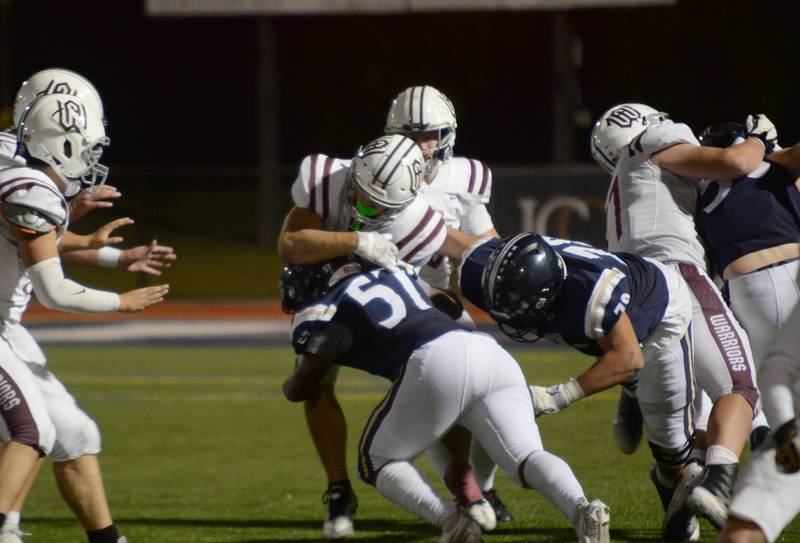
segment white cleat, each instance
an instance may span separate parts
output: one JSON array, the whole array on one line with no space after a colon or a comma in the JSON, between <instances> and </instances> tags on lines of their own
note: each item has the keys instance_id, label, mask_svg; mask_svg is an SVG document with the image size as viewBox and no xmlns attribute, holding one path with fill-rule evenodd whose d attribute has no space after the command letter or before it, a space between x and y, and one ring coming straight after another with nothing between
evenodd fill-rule
<instances>
[{"instance_id":1,"label":"white cleat","mask_svg":"<svg viewBox=\"0 0 800 543\"><path fill-rule=\"evenodd\" d=\"M118 538L117 543L128 543L126 536L122 536Z\"/></svg>"},{"instance_id":2,"label":"white cleat","mask_svg":"<svg viewBox=\"0 0 800 543\"><path fill-rule=\"evenodd\" d=\"M573 519L573 524L580 543L610 543L610 508L599 499L588 502L584 497L579 504Z\"/></svg>"},{"instance_id":3,"label":"white cleat","mask_svg":"<svg viewBox=\"0 0 800 543\"><path fill-rule=\"evenodd\" d=\"M323 531L325 538L330 540L341 539L354 534L354 526L351 518L345 515L341 515L331 519L326 516L326 519L323 526Z\"/></svg>"},{"instance_id":4,"label":"white cleat","mask_svg":"<svg viewBox=\"0 0 800 543\"><path fill-rule=\"evenodd\" d=\"M457 509L445 520L442 530L442 534L437 543L480 543L482 532L480 525L464 511Z\"/></svg>"},{"instance_id":5,"label":"white cleat","mask_svg":"<svg viewBox=\"0 0 800 543\"><path fill-rule=\"evenodd\" d=\"M481 528L484 533L493 531L496 527L497 523L496 515L493 507L487 500L484 499L471 503L466 509L467 515L475 521Z\"/></svg>"},{"instance_id":6,"label":"white cleat","mask_svg":"<svg viewBox=\"0 0 800 543\"><path fill-rule=\"evenodd\" d=\"M24 543L20 536L16 533L12 532L4 532L0 534L0 543Z\"/></svg>"}]
</instances>

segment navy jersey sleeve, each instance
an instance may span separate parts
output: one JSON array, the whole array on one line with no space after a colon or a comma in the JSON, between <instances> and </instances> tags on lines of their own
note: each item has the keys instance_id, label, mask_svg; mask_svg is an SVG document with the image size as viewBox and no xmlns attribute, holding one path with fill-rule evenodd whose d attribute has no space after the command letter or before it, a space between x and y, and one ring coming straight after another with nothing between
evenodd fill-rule
<instances>
[{"instance_id":1,"label":"navy jersey sleeve","mask_svg":"<svg viewBox=\"0 0 800 543\"><path fill-rule=\"evenodd\" d=\"M305 353L314 354L333 361L337 362L352 349L352 334L347 326L335 318L337 314L337 305L324 303L310 306L295 315L292 324L292 343L295 353L299 355Z\"/></svg>"}]
</instances>

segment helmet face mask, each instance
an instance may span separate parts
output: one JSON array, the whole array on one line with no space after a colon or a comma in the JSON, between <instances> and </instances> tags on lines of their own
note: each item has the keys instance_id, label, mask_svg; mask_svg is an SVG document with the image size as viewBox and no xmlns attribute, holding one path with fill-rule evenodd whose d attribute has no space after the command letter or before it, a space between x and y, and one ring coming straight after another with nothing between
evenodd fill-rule
<instances>
[{"instance_id":1,"label":"helmet face mask","mask_svg":"<svg viewBox=\"0 0 800 543\"><path fill-rule=\"evenodd\" d=\"M726 148L734 145L739 138L746 139L747 135L747 130L744 124L736 122L719 122L711 125L705 128L697 137L701 146L708 146Z\"/></svg>"},{"instance_id":2,"label":"helmet face mask","mask_svg":"<svg viewBox=\"0 0 800 543\"><path fill-rule=\"evenodd\" d=\"M658 111L647 105L635 103L626 103L614 106L606 111L595 124L591 134L591 153L596 162L610 174L613 174L620 157L622 149L649 126L663 121L669 118L667 113Z\"/></svg>"},{"instance_id":3,"label":"helmet face mask","mask_svg":"<svg viewBox=\"0 0 800 543\"><path fill-rule=\"evenodd\" d=\"M438 142L435 147L425 151L425 176L431 176L441 164L452 158L456 135L457 123L453 104L443 93L430 86L414 86L404 90L393 100L388 113L385 129L386 134L401 134L413 139L419 144L426 140L434 139Z\"/></svg>"},{"instance_id":4,"label":"helmet face mask","mask_svg":"<svg viewBox=\"0 0 800 543\"><path fill-rule=\"evenodd\" d=\"M18 127L18 141L22 152L51 166L66 185L65 196L72 197L83 188L101 186L105 181L109 171L108 167L99 162L104 150L111 143L105 132L100 114L88 104L75 97L68 95L53 94L41 96L27 107Z\"/></svg>"},{"instance_id":5,"label":"helmet face mask","mask_svg":"<svg viewBox=\"0 0 800 543\"><path fill-rule=\"evenodd\" d=\"M483 271L481 282L485 306L490 314L498 323L502 331L512 339L523 342L536 341L542 337L544 328L554 317L552 306L567 275L566 265L561 257L541 236L530 233L522 233L507 241L492 252Z\"/></svg>"},{"instance_id":6,"label":"helmet face mask","mask_svg":"<svg viewBox=\"0 0 800 543\"><path fill-rule=\"evenodd\" d=\"M360 149L352 160L345 184L342 199L343 215L348 219L349 225L353 230L374 230L389 224L415 199L420 187L423 165L422 151L414 141L401 135L390 135L376 139Z\"/></svg>"}]
</instances>

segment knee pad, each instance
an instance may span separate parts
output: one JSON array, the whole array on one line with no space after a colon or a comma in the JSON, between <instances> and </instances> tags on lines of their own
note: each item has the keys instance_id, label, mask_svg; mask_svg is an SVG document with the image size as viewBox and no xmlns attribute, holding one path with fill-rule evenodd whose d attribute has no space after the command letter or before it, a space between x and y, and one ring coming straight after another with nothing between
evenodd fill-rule
<instances>
[{"instance_id":1,"label":"knee pad","mask_svg":"<svg viewBox=\"0 0 800 543\"><path fill-rule=\"evenodd\" d=\"M662 447L648 440L652 455L657 464L668 470L677 470L681 468L689 458L691 453L694 437L693 435L691 439L687 440L683 446L676 448L668 448Z\"/></svg>"},{"instance_id":2,"label":"knee pad","mask_svg":"<svg viewBox=\"0 0 800 543\"><path fill-rule=\"evenodd\" d=\"M57 428L55 444L50 456L54 462L66 462L87 455L95 455L101 452L101 435L97 424L82 411L83 416L77 419L73 418L68 424L63 424Z\"/></svg>"}]
</instances>

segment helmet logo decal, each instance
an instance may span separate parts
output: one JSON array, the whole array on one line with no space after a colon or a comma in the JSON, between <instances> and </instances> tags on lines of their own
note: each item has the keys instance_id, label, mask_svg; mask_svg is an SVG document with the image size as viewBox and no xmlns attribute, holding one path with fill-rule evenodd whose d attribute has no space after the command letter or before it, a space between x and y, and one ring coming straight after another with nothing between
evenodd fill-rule
<instances>
[{"instance_id":1,"label":"helmet logo decal","mask_svg":"<svg viewBox=\"0 0 800 543\"><path fill-rule=\"evenodd\" d=\"M365 146L361 148L359 155L363 158L372 154L378 154L389 145L389 140L386 138L378 138Z\"/></svg>"},{"instance_id":2,"label":"helmet logo decal","mask_svg":"<svg viewBox=\"0 0 800 543\"><path fill-rule=\"evenodd\" d=\"M84 105L75 101L71 100L64 101L58 100L58 108L52 117L57 117L57 121L65 131L70 131L74 129L79 131L79 127L85 129L88 127L87 121L88 121Z\"/></svg>"},{"instance_id":3,"label":"helmet logo decal","mask_svg":"<svg viewBox=\"0 0 800 543\"><path fill-rule=\"evenodd\" d=\"M63 94L75 96L77 95L77 89L71 88L68 82L64 81L57 82L55 79L51 79L48 83L43 90L36 94L37 98L39 96L51 94Z\"/></svg>"},{"instance_id":4,"label":"helmet logo decal","mask_svg":"<svg viewBox=\"0 0 800 543\"><path fill-rule=\"evenodd\" d=\"M628 106L621 106L610 113L606 119L607 125L613 124L623 128L630 128L635 121L639 120L642 116L638 110Z\"/></svg>"}]
</instances>

